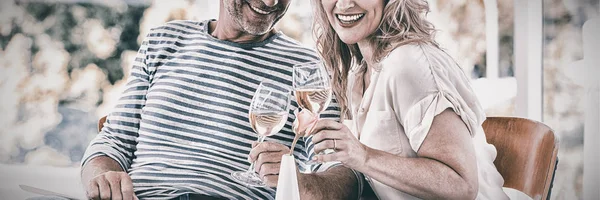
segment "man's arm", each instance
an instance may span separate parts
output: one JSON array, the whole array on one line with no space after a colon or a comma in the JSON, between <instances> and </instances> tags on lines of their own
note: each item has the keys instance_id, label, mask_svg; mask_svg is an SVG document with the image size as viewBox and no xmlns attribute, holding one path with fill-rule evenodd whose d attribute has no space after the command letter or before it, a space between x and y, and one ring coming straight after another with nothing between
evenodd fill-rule
<instances>
[{"instance_id":1,"label":"man's arm","mask_svg":"<svg viewBox=\"0 0 600 200\"><path fill-rule=\"evenodd\" d=\"M150 33L143 42L133 63L133 66L124 91L115 107L107 117L104 127L91 142L87 149L82 159L81 178L82 183L85 187L87 195L91 199L132 199L133 193L133 187L130 178L126 172L132 162L136 149L138 133L141 119L141 113L146 101L146 94L149 87L150 77L148 68L146 62Z\"/></svg>"},{"instance_id":2,"label":"man's arm","mask_svg":"<svg viewBox=\"0 0 600 200\"><path fill-rule=\"evenodd\" d=\"M327 171L308 174L299 173L298 180L299 178L299 187L301 199L359 199L359 181L354 172L350 169L340 165L329 169Z\"/></svg>"}]
</instances>

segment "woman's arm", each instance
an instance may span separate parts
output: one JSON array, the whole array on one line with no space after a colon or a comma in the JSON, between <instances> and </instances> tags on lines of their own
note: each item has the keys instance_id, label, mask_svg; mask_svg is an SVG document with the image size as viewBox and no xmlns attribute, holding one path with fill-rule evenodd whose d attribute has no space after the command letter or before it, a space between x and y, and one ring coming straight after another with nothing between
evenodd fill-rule
<instances>
[{"instance_id":1,"label":"woman's arm","mask_svg":"<svg viewBox=\"0 0 600 200\"><path fill-rule=\"evenodd\" d=\"M355 169L370 177L391 187L420 198L427 199L475 199L478 192L478 175L475 154L468 129L458 115L450 109L447 109L434 118L430 131L417 153L418 157L414 158L401 157L381 151L369 148L361 144L358 140L349 138L343 134L345 129L338 124L318 124L315 129L319 131L312 139L318 144L315 148L316 153L326 148L332 148L332 139L336 139L337 154L323 155L316 157L320 161L340 161L348 167Z\"/></svg>"},{"instance_id":2,"label":"woman's arm","mask_svg":"<svg viewBox=\"0 0 600 200\"><path fill-rule=\"evenodd\" d=\"M365 165L358 166L357 170L387 185L423 199L475 199L478 191L478 180L476 158L470 135L466 126L456 113L448 109L434 118L431 128L425 140L417 153L418 158L403 158L381 151L370 149L368 151Z\"/></svg>"}]
</instances>

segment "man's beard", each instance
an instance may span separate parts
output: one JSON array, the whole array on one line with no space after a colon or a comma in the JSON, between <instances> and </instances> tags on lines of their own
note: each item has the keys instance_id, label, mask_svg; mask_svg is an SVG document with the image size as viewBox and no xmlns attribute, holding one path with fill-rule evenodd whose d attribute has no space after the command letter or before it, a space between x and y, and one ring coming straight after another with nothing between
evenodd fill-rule
<instances>
[{"instance_id":1,"label":"man's beard","mask_svg":"<svg viewBox=\"0 0 600 200\"><path fill-rule=\"evenodd\" d=\"M241 18L237 18L236 20L242 29L248 33L254 35L263 35L267 33L273 28L271 24L275 24L275 22L273 22L269 23L265 21L265 22L254 25L253 25L249 22L247 22L243 17Z\"/></svg>"},{"instance_id":2,"label":"man's beard","mask_svg":"<svg viewBox=\"0 0 600 200\"><path fill-rule=\"evenodd\" d=\"M260 22L251 22L246 19L243 12L243 7L249 5L244 5L246 2L243 0L234 5L228 6L229 8L227 10L235 23L244 31L250 34L255 35L263 35L271 31L274 25L283 16L277 16L272 22L270 18L264 21ZM253 10L249 12L254 12Z\"/></svg>"}]
</instances>

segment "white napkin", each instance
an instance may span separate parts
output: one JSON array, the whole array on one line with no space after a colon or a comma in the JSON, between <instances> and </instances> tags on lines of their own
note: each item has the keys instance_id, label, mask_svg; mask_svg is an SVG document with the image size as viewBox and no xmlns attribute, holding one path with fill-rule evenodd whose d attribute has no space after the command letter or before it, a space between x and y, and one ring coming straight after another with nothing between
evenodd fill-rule
<instances>
[{"instance_id":1,"label":"white napkin","mask_svg":"<svg viewBox=\"0 0 600 200\"><path fill-rule=\"evenodd\" d=\"M297 173L295 159L294 157L288 154L282 156L281 166L280 169L276 195L276 200L300 200Z\"/></svg>"},{"instance_id":2,"label":"white napkin","mask_svg":"<svg viewBox=\"0 0 600 200\"><path fill-rule=\"evenodd\" d=\"M526 194L518 190L511 188L503 187L504 192L506 193L509 198L509 199L514 200L532 200L534 199L530 197ZM539 197L535 199L540 199L540 197Z\"/></svg>"}]
</instances>

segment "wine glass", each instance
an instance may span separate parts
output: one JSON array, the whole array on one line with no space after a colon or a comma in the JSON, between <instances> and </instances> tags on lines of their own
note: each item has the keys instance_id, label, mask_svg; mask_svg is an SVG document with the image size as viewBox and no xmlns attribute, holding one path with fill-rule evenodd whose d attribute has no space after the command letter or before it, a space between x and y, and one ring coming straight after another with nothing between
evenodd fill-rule
<instances>
[{"instance_id":1,"label":"wine glass","mask_svg":"<svg viewBox=\"0 0 600 200\"><path fill-rule=\"evenodd\" d=\"M332 91L329 76L322 62L320 61L314 61L298 64L293 66L293 83L294 95L300 108L303 109L307 109L318 117L329 105L332 97ZM310 165L317 164L311 160L306 163ZM327 150L323 153L331 153L333 150ZM306 130L307 132L311 132L313 130Z\"/></svg>"},{"instance_id":2,"label":"wine glass","mask_svg":"<svg viewBox=\"0 0 600 200\"><path fill-rule=\"evenodd\" d=\"M249 121L252 128L258 136L257 140L259 144L264 141L265 137L271 136L279 132L285 124L288 118L288 112L290 101L290 89L278 86L270 81L263 81L260 84L253 97L249 110ZM255 171L254 166L255 162L253 162L247 171L243 171L233 172L231 175L233 179L248 186L257 187L265 187L266 185Z\"/></svg>"}]
</instances>

